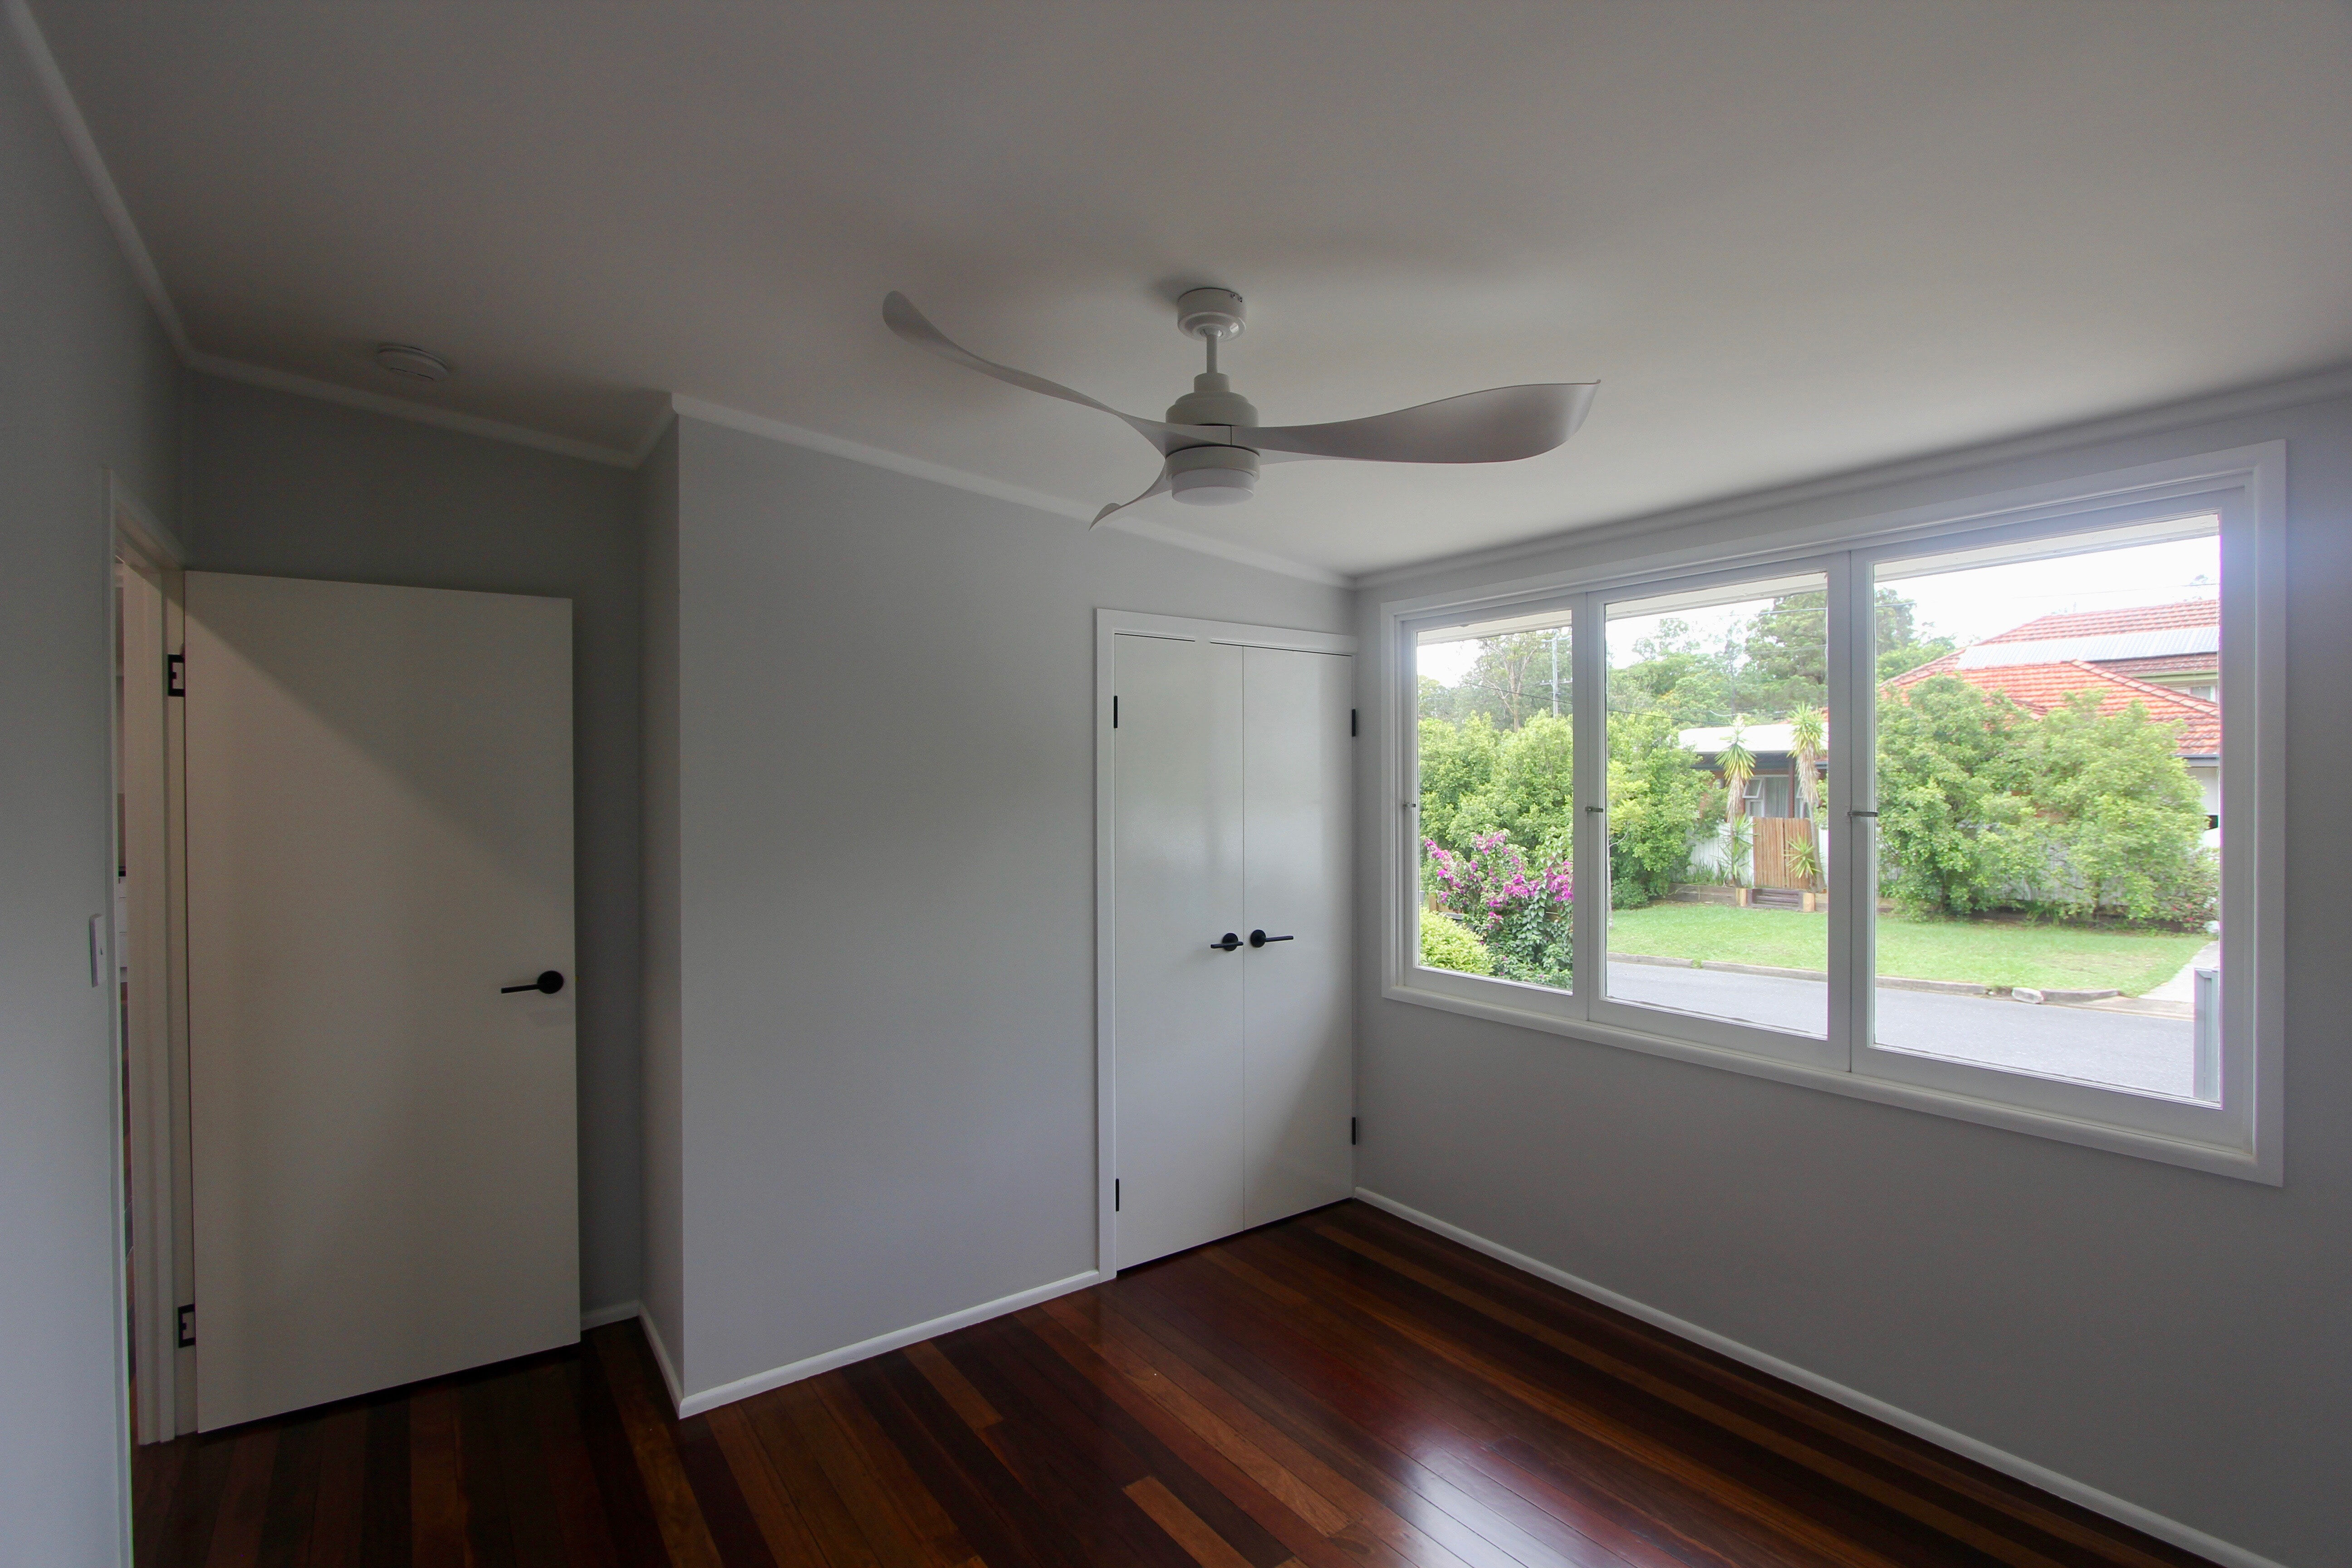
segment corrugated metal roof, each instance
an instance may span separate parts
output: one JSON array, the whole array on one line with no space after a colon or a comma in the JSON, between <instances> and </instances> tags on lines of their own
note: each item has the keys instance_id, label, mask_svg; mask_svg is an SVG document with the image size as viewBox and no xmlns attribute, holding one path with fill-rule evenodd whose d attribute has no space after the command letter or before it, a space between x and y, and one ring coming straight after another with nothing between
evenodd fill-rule
<instances>
[{"instance_id":1,"label":"corrugated metal roof","mask_svg":"<svg viewBox=\"0 0 2352 1568\"><path fill-rule=\"evenodd\" d=\"M1956 667L1964 669L1990 668L2076 660L2095 661L2155 658L2190 654L2218 654L2220 627L2210 624L2104 635L2028 641L1987 641L1960 651Z\"/></svg>"}]
</instances>

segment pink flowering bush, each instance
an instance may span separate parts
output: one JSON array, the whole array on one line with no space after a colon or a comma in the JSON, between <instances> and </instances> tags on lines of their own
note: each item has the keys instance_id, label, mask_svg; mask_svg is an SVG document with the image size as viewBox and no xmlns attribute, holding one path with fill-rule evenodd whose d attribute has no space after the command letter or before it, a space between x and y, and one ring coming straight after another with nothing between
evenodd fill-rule
<instances>
[{"instance_id":1,"label":"pink flowering bush","mask_svg":"<svg viewBox=\"0 0 2352 1568\"><path fill-rule=\"evenodd\" d=\"M1565 856L1531 867L1524 851L1499 830L1472 837L1467 853L1455 853L1433 839L1425 839L1424 884L1444 910L1483 943L1506 978L1565 987L1572 967L1573 873Z\"/></svg>"}]
</instances>

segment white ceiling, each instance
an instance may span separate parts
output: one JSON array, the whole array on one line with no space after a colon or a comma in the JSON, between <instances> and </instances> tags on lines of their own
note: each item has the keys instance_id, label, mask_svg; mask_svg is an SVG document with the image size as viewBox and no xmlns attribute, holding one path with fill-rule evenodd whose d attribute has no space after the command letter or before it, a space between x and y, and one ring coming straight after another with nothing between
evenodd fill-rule
<instances>
[{"instance_id":1,"label":"white ceiling","mask_svg":"<svg viewBox=\"0 0 2352 1568\"><path fill-rule=\"evenodd\" d=\"M1270 469L1254 504L1220 511L1151 502L1157 520L1352 574L2352 361L2352 11L2334 0L1591 0L1584 4L602 4L35 0L62 69L198 351L628 450L675 392L1093 507L1142 489L1156 457L1113 421L971 375L898 343L877 320L882 293L898 287L967 345L1149 415L1188 388L1199 350L1172 330L1171 290L1214 281L1248 296L1253 322L1225 364L1271 423L1339 419L1514 381L1600 379L1593 415L1566 449L1486 469L1298 463ZM445 387L417 390L368 363L385 338L435 348L459 368Z\"/></svg>"}]
</instances>

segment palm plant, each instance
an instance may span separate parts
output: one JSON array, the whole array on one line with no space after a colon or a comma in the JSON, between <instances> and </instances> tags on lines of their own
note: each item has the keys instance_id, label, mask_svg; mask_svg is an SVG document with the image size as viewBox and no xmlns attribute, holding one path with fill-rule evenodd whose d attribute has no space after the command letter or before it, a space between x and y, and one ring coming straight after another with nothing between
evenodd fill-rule
<instances>
[{"instance_id":1,"label":"palm plant","mask_svg":"<svg viewBox=\"0 0 2352 1568\"><path fill-rule=\"evenodd\" d=\"M1820 870L1815 841L1809 828L1807 833L1790 841L1785 849L1785 866L1790 876L1802 886L1810 889Z\"/></svg>"},{"instance_id":2,"label":"palm plant","mask_svg":"<svg viewBox=\"0 0 2352 1568\"><path fill-rule=\"evenodd\" d=\"M1793 714L1790 725L1792 759L1796 769L1796 787L1808 817L1818 817L1821 805L1821 783L1818 766L1826 751L1826 715L1821 709L1804 708Z\"/></svg>"},{"instance_id":3,"label":"palm plant","mask_svg":"<svg viewBox=\"0 0 2352 1568\"><path fill-rule=\"evenodd\" d=\"M1746 786L1756 771L1756 758L1744 742L1745 714L1736 716L1732 731L1726 744L1717 755L1717 766L1727 790L1726 811L1727 825L1736 823L1744 814Z\"/></svg>"},{"instance_id":4,"label":"palm plant","mask_svg":"<svg viewBox=\"0 0 2352 1568\"><path fill-rule=\"evenodd\" d=\"M1826 750L1826 713L1819 708L1803 708L1796 711L1791 720L1791 749L1797 793L1803 804L1805 825L1802 836L1790 844L1785 862L1790 875L1809 889L1819 875L1818 838L1822 786L1818 765Z\"/></svg>"}]
</instances>

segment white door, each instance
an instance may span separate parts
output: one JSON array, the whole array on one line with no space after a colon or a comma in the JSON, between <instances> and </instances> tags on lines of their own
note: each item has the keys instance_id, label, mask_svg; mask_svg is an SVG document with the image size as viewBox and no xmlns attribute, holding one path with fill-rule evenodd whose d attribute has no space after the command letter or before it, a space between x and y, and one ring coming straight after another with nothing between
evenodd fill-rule
<instances>
[{"instance_id":1,"label":"white door","mask_svg":"<svg viewBox=\"0 0 2352 1568\"><path fill-rule=\"evenodd\" d=\"M1346 1196L1352 1190L1349 949L1350 658L1190 637L1123 634L1112 637L1116 698L1112 748L1113 1049L1118 1267L1126 1268Z\"/></svg>"},{"instance_id":2,"label":"white door","mask_svg":"<svg viewBox=\"0 0 2352 1568\"><path fill-rule=\"evenodd\" d=\"M1116 642L1115 784L1118 1267L1127 1267L1229 1234L1245 1226L1244 978L1243 764L1241 752L1241 648L1196 640L1119 635ZM1236 946L1212 946L1231 931Z\"/></svg>"},{"instance_id":3,"label":"white door","mask_svg":"<svg viewBox=\"0 0 2352 1568\"><path fill-rule=\"evenodd\" d=\"M185 576L187 892L198 1427L208 1430L529 1352L578 1337L570 605L565 600L191 573ZM561 991L513 990L551 970L563 978Z\"/></svg>"},{"instance_id":4,"label":"white door","mask_svg":"<svg viewBox=\"0 0 2352 1568\"><path fill-rule=\"evenodd\" d=\"M1246 1226L1255 1226L1346 1197L1353 1189L1349 1111L1352 1105L1350 858L1352 658L1251 647L1243 651L1246 938L1265 931L1266 945L1244 950Z\"/></svg>"}]
</instances>

